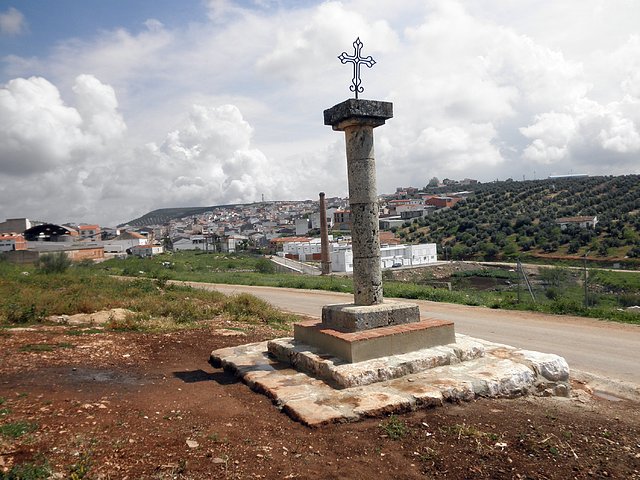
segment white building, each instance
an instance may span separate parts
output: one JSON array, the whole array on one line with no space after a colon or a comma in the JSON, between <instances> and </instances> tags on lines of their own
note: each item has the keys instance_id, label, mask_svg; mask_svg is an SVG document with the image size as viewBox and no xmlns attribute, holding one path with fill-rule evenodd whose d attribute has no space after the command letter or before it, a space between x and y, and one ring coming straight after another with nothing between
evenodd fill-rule
<instances>
[{"instance_id":1,"label":"white building","mask_svg":"<svg viewBox=\"0 0 640 480\"><path fill-rule=\"evenodd\" d=\"M311 229L321 229L321 219L320 212L315 212L310 216L311 224ZM330 214L327 210L327 227L332 229L333 225L333 212L338 209L334 209Z\"/></svg>"},{"instance_id":2,"label":"white building","mask_svg":"<svg viewBox=\"0 0 640 480\"><path fill-rule=\"evenodd\" d=\"M283 243L283 249L280 256L287 256L290 258L295 258L301 261L311 261L319 258L321 251L321 240L318 238L313 238L308 241L289 242ZM332 238L330 238L331 243Z\"/></svg>"},{"instance_id":3,"label":"white building","mask_svg":"<svg viewBox=\"0 0 640 480\"><path fill-rule=\"evenodd\" d=\"M23 236L18 234L0 234L0 252L6 252L18 250L27 250L27 244Z\"/></svg>"},{"instance_id":4,"label":"white building","mask_svg":"<svg viewBox=\"0 0 640 480\"><path fill-rule=\"evenodd\" d=\"M172 248L174 251L191 250L205 250L205 237L202 235L192 235L188 238L181 238L173 242Z\"/></svg>"},{"instance_id":5,"label":"white building","mask_svg":"<svg viewBox=\"0 0 640 480\"><path fill-rule=\"evenodd\" d=\"M395 267L407 267L431 264L437 262L437 252L435 243L411 245L393 245L381 247L381 266L383 269ZM339 272L353 272L353 253L350 245L347 246L334 246L331 253L332 271Z\"/></svg>"},{"instance_id":6,"label":"white building","mask_svg":"<svg viewBox=\"0 0 640 480\"><path fill-rule=\"evenodd\" d=\"M146 237L136 232L132 232L124 231L115 238L104 243L105 252L119 253L126 250L135 247L133 246L147 245L148 241Z\"/></svg>"},{"instance_id":7,"label":"white building","mask_svg":"<svg viewBox=\"0 0 640 480\"><path fill-rule=\"evenodd\" d=\"M575 217L565 217L556 219L556 223L561 227L561 230L565 230L569 225L576 225L582 228L594 228L598 221L597 216L577 216Z\"/></svg>"},{"instance_id":8,"label":"white building","mask_svg":"<svg viewBox=\"0 0 640 480\"><path fill-rule=\"evenodd\" d=\"M138 245L131 247L132 254L141 257L149 257L163 253L164 249L161 245Z\"/></svg>"},{"instance_id":9,"label":"white building","mask_svg":"<svg viewBox=\"0 0 640 480\"><path fill-rule=\"evenodd\" d=\"M295 220L295 229L296 235L306 235L309 231L309 220L306 218L299 218Z\"/></svg>"}]
</instances>

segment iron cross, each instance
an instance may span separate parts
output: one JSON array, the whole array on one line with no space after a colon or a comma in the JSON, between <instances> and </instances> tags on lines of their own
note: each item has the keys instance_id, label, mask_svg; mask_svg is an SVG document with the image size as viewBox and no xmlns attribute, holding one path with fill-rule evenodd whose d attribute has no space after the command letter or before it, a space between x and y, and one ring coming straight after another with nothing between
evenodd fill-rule
<instances>
[{"instance_id":1,"label":"iron cross","mask_svg":"<svg viewBox=\"0 0 640 480\"><path fill-rule=\"evenodd\" d=\"M362 57L360 55L363 44L358 37L353 44L354 48L354 56L349 55L345 52L341 53L338 57L342 64L344 64L348 62L353 63L353 67L354 71L352 81L352 85L349 87L351 91L355 93L355 98L358 99L358 94L363 92L364 88L361 86L360 69L360 65L363 64L370 68L377 62L370 56L366 57Z\"/></svg>"}]
</instances>

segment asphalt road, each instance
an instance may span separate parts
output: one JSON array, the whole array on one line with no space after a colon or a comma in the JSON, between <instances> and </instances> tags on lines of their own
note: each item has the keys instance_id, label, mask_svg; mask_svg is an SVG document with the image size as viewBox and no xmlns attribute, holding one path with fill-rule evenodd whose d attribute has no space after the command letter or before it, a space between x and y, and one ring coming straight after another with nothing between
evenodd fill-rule
<instances>
[{"instance_id":1,"label":"asphalt road","mask_svg":"<svg viewBox=\"0 0 640 480\"><path fill-rule=\"evenodd\" d=\"M454 321L456 332L521 348L557 354L564 357L572 368L615 380L640 384L640 325L631 325L579 317L542 314L533 312L510 311L435 302L410 300L419 305L422 318L434 318ZM282 310L320 318L322 305L334 303L349 303L353 301L353 295L332 292L268 287L212 284L190 284L194 286L216 289L226 294L250 293L268 301Z\"/></svg>"}]
</instances>

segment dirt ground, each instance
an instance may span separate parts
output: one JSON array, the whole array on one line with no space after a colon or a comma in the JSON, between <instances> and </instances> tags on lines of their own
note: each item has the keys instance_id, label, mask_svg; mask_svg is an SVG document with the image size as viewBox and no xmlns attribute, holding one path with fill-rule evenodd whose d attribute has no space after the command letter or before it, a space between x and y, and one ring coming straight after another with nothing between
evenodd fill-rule
<instances>
[{"instance_id":1,"label":"dirt ground","mask_svg":"<svg viewBox=\"0 0 640 480\"><path fill-rule=\"evenodd\" d=\"M465 479L566 479L598 478L640 479L640 404L595 397L577 384L571 399L535 398L488 400L417 411L355 423L333 424L311 429L292 421L266 398L207 363L212 349L283 336L283 332L260 326L228 324L221 320L209 322L202 329L160 334L109 331L75 326L45 326L24 330L0 330L0 473L5 478L20 465L47 463L56 478L134 479L208 479L212 478L319 479L407 479L430 478Z\"/></svg>"}]
</instances>

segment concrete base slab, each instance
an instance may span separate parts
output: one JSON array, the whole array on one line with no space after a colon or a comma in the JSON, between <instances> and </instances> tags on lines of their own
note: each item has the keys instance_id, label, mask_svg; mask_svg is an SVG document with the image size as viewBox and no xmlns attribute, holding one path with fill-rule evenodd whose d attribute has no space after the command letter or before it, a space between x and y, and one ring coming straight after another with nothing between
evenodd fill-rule
<instances>
[{"instance_id":1,"label":"concrete base slab","mask_svg":"<svg viewBox=\"0 0 640 480\"><path fill-rule=\"evenodd\" d=\"M325 328L343 332L354 332L376 328L398 325L420 321L420 314L418 305L409 303L385 300L384 303L364 306L352 304L335 304L325 305L322 310L322 323Z\"/></svg>"},{"instance_id":2,"label":"concrete base slab","mask_svg":"<svg viewBox=\"0 0 640 480\"><path fill-rule=\"evenodd\" d=\"M220 349L211 353L212 365L224 368L238 376L253 389L268 396L291 417L309 426L341 421L354 421L365 417L410 410L427 406L437 406L447 402L470 401L477 397L513 397L528 394L565 396L569 394L569 367L562 357L519 349L457 334L457 344L478 344L484 346L484 355L458 362L440 366L384 381L341 389L332 388L327 382L296 370L289 365L279 361L268 353L267 342L263 342ZM359 368L364 372L368 367L372 370L383 361L394 363L392 358L365 361Z\"/></svg>"},{"instance_id":3,"label":"concrete base slab","mask_svg":"<svg viewBox=\"0 0 640 480\"><path fill-rule=\"evenodd\" d=\"M328 328L324 323L317 320L311 320L294 324L294 337L297 342L308 345L331 356L339 358L347 362L354 363L387 356L403 354L436 346L449 344L455 342L454 322L426 319L421 321L371 329L354 332L344 332Z\"/></svg>"}]
</instances>

